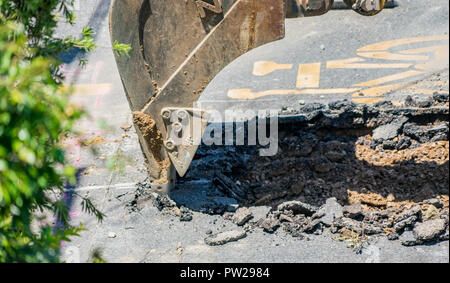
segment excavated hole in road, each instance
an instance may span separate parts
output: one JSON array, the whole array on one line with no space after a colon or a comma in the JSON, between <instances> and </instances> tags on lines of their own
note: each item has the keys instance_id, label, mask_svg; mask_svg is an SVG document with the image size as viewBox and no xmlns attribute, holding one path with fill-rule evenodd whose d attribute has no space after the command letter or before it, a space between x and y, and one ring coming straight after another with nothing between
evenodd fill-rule
<instances>
[{"instance_id":1,"label":"excavated hole in road","mask_svg":"<svg viewBox=\"0 0 450 283\"><path fill-rule=\"evenodd\" d=\"M222 147L214 147L201 146L190 171L181 183L197 182L212 180L215 187L231 197L237 198L242 205L275 205L283 201L295 199L314 205L322 205L329 197L335 197L343 204L349 204L349 192L371 193L399 201L408 201L417 202L443 195L448 196L448 155L449 151L448 136L448 103L437 103L427 108L399 108L386 103L374 107L360 106L344 101L329 106L317 105L308 108L318 109L304 115L299 115L281 120L279 128L279 153L272 157L260 157L257 148L236 146Z\"/></svg>"},{"instance_id":2,"label":"excavated hole in road","mask_svg":"<svg viewBox=\"0 0 450 283\"><path fill-rule=\"evenodd\" d=\"M280 120L279 131L279 153L272 157L260 157L258 148L243 146L201 146L189 172L186 177L182 178L171 196L174 202L159 202L160 208L178 206L176 214L186 217L186 209L212 214L220 214L232 220L233 216L229 211L235 201L241 207L269 206L273 209L263 218L243 224L247 231L259 226L271 234L281 227L295 237L303 237L304 233L320 234L326 228L359 246L369 234L384 234L394 240L413 231L414 227L427 221L442 221L446 224L424 238L416 233L413 239L402 240L404 245L412 245L435 240L448 240L448 226L449 188L448 96L435 95L433 103L423 107L410 101L408 107L383 103L373 106L356 105L346 101L335 102L328 105L314 104L305 106L298 113ZM327 219L330 207L338 210L330 213L342 214L340 219Z\"/></svg>"}]
</instances>

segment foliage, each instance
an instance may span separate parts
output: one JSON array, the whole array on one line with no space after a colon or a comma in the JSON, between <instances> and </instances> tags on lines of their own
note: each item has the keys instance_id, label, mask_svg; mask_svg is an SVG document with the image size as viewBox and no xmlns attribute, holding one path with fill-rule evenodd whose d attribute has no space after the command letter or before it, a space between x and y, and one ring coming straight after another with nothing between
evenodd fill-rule
<instances>
[{"instance_id":1,"label":"foliage","mask_svg":"<svg viewBox=\"0 0 450 283\"><path fill-rule=\"evenodd\" d=\"M70 237L76 236L84 229L82 225L74 227L69 224L69 212L63 197L65 192L64 185L68 183L75 184L76 168L68 166L64 152L60 144L61 138L72 132L73 126L84 113L69 103L69 93L62 87L63 77L60 72L60 55L76 47L86 53L95 48L92 29L88 27L82 30L80 38L59 38L55 36L55 30L59 20L57 15L63 15L66 21L73 24L75 17L71 10L72 0L0 0L0 262L58 262L58 252L62 241L70 241ZM54 227L42 224L36 226L36 214L50 212L55 215L58 225ZM94 215L101 221L104 215L87 199L82 198L82 205L85 211ZM129 46L115 43L116 52L127 54Z\"/></svg>"}]
</instances>

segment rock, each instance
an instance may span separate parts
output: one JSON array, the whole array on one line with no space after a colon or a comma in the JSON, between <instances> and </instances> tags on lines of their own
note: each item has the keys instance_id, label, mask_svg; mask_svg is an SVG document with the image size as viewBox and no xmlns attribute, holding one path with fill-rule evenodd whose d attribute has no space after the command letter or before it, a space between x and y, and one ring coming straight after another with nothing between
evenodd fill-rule
<instances>
[{"instance_id":1,"label":"rock","mask_svg":"<svg viewBox=\"0 0 450 283\"><path fill-rule=\"evenodd\" d=\"M432 106L434 101L429 98L424 98L426 99L421 98L423 99L415 99L414 101L415 107L423 108L427 108Z\"/></svg>"},{"instance_id":2,"label":"rock","mask_svg":"<svg viewBox=\"0 0 450 283\"><path fill-rule=\"evenodd\" d=\"M371 235L375 234L379 234L383 233L383 228L376 225L368 224L364 223L363 226L363 228L364 234Z\"/></svg>"},{"instance_id":3,"label":"rock","mask_svg":"<svg viewBox=\"0 0 450 283\"><path fill-rule=\"evenodd\" d=\"M302 234L303 229L297 225L293 223L284 223L283 226L284 230L292 236L292 237L297 238L303 239L304 238Z\"/></svg>"},{"instance_id":4,"label":"rock","mask_svg":"<svg viewBox=\"0 0 450 283\"><path fill-rule=\"evenodd\" d=\"M422 223L418 223L413 230L414 234L419 241L423 241L424 242L436 240L440 234L441 234L445 231L446 227L446 225L445 220L441 219L435 219L433 220L429 220Z\"/></svg>"},{"instance_id":5,"label":"rock","mask_svg":"<svg viewBox=\"0 0 450 283\"><path fill-rule=\"evenodd\" d=\"M443 207L443 202L440 200L436 198L432 198L434 199L429 199L422 202L425 204L433 205L434 207L439 209Z\"/></svg>"},{"instance_id":6,"label":"rock","mask_svg":"<svg viewBox=\"0 0 450 283\"><path fill-rule=\"evenodd\" d=\"M167 196L162 196L156 193L152 193L151 195L152 197L153 203L156 208L161 211L165 208L172 208L176 207L176 203Z\"/></svg>"},{"instance_id":7,"label":"rock","mask_svg":"<svg viewBox=\"0 0 450 283\"><path fill-rule=\"evenodd\" d=\"M429 205L428 209L424 212L423 213L422 218L424 221L432 219L437 218L440 216L440 213L438 209L433 205Z\"/></svg>"},{"instance_id":8,"label":"rock","mask_svg":"<svg viewBox=\"0 0 450 283\"><path fill-rule=\"evenodd\" d=\"M396 232L400 232L404 230L407 227L412 226L416 221L417 223L418 217L415 215L411 216L410 217L399 222L394 225L394 229Z\"/></svg>"},{"instance_id":9,"label":"rock","mask_svg":"<svg viewBox=\"0 0 450 283\"><path fill-rule=\"evenodd\" d=\"M398 136L402 128L408 120L408 118L404 117L396 119L389 124L381 126L377 128L373 131L373 140L378 142L382 142L387 140L391 140Z\"/></svg>"},{"instance_id":10,"label":"rock","mask_svg":"<svg viewBox=\"0 0 450 283\"><path fill-rule=\"evenodd\" d=\"M438 240L441 241L448 241L450 237L449 236L449 230L448 227L444 233L440 235Z\"/></svg>"},{"instance_id":11,"label":"rock","mask_svg":"<svg viewBox=\"0 0 450 283\"><path fill-rule=\"evenodd\" d=\"M363 232L362 223L358 221L349 218L343 217L341 218L336 220L333 224L335 227L341 228L345 228L359 234L362 234Z\"/></svg>"},{"instance_id":12,"label":"rock","mask_svg":"<svg viewBox=\"0 0 450 283\"><path fill-rule=\"evenodd\" d=\"M392 233L391 233L387 236L388 240L392 241L397 240L399 239L400 235L398 233L394 232Z\"/></svg>"},{"instance_id":13,"label":"rock","mask_svg":"<svg viewBox=\"0 0 450 283\"><path fill-rule=\"evenodd\" d=\"M278 211L291 211L295 214L303 214L307 216L311 216L318 211L318 208L314 206L300 202L301 201L288 201L290 202L285 202L279 205L277 208Z\"/></svg>"},{"instance_id":14,"label":"rock","mask_svg":"<svg viewBox=\"0 0 450 283\"><path fill-rule=\"evenodd\" d=\"M393 141L394 140L390 140L388 141L384 141L382 145L384 150L393 150L397 148L397 142Z\"/></svg>"},{"instance_id":15,"label":"rock","mask_svg":"<svg viewBox=\"0 0 450 283\"><path fill-rule=\"evenodd\" d=\"M362 208L361 203L355 203L351 205L344 206L343 211L344 216L354 219L359 218L363 215L363 211Z\"/></svg>"},{"instance_id":16,"label":"rock","mask_svg":"<svg viewBox=\"0 0 450 283\"><path fill-rule=\"evenodd\" d=\"M420 244L420 242L418 242L413 232L411 231L406 231L401 235L399 239L400 239L402 245L407 246L414 246Z\"/></svg>"},{"instance_id":17,"label":"rock","mask_svg":"<svg viewBox=\"0 0 450 283\"><path fill-rule=\"evenodd\" d=\"M233 216L232 220L236 225L241 226L245 225L253 216L249 209L247 208L239 208Z\"/></svg>"},{"instance_id":18,"label":"rock","mask_svg":"<svg viewBox=\"0 0 450 283\"><path fill-rule=\"evenodd\" d=\"M258 222L262 219L266 218L270 211L271 211L271 207L267 206L258 206L254 207L251 207L249 208L253 216L252 222Z\"/></svg>"},{"instance_id":19,"label":"rock","mask_svg":"<svg viewBox=\"0 0 450 283\"><path fill-rule=\"evenodd\" d=\"M290 217L286 215L282 214L279 218L280 222L294 222L294 220Z\"/></svg>"},{"instance_id":20,"label":"rock","mask_svg":"<svg viewBox=\"0 0 450 283\"><path fill-rule=\"evenodd\" d=\"M434 101L430 98L425 98L417 97L413 98L410 96L408 96L405 100L405 106L411 107L426 108L430 107L432 106Z\"/></svg>"},{"instance_id":21,"label":"rock","mask_svg":"<svg viewBox=\"0 0 450 283\"><path fill-rule=\"evenodd\" d=\"M343 217L338 219L332 224L335 226L339 228L344 228L352 231L359 234L365 234L369 235L374 234L378 234L383 232L383 228L374 225L365 223L351 219L349 218Z\"/></svg>"},{"instance_id":22,"label":"rock","mask_svg":"<svg viewBox=\"0 0 450 283\"><path fill-rule=\"evenodd\" d=\"M300 108L300 109L301 112L305 112L309 113L311 112L318 111L322 110L326 108L326 105L319 103L310 103Z\"/></svg>"},{"instance_id":23,"label":"rock","mask_svg":"<svg viewBox=\"0 0 450 283\"><path fill-rule=\"evenodd\" d=\"M223 245L227 243L237 241L246 237L246 232L242 230L232 230L234 231L229 231L220 233L214 236L208 237L204 240L206 244L212 246L216 246Z\"/></svg>"},{"instance_id":24,"label":"rock","mask_svg":"<svg viewBox=\"0 0 450 283\"><path fill-rule=\"evenodd\" d=\"M335 101L328 104L330 110L334 110L349 111L355 108L356 106L355 104L348 100L342 100L338 101Z\"/></svg>"},{"instance_id":25,"label":"rock","mask_svg":"<svg viewBox=\"0 0 450 283\"><path fill-rule=\"evenodd\" d=\"M192 212L188 209L184 207L181 207L180 212L180 221L185 222L189 222L193 220L193 216Z\"/></svg>"},{"instance_id":26,"label":"rock","mask_svg":"<svg viewBox=\"0 0 450 283\"><path fill-rule=\"evenodd\" d=\"M324 215L320 218L320 222L327 226L331 226L335 220L336 219L343 217L343 210L342 206L338 203L336 198L331 198L326 201L326 202L318 211L317 213L320 214L322 213Z\"/></svg>"},{"instance_id":27,"label":"rock","mask_svg":"<svg viewBox=\"0 0 450 283\"><path fill-rule=\"evenodd\" d=\"M419 219L421 216L421 212L422 214L421 207L418 205L415 206L403 212L397 216L395 218L395 223L398 223L407 219L411 217L412 216L417 216Z\"/></svg>"},{"instance_id":28,"label":"rock","mask_svg":"<svg viewBox=\"0 0 450 283\"><path fill-rule=\"evenodd\" d=\"M433 94L433 98L436 102L441 103L445 103L449 102L449 94L439 93L440 92L436 92Z\"/></svg>"},{"instance_id":29,"label":"rock","mask_svg":"<svg viewBox=\"0 0 450 283\"><path fill-rule=\"evenodd\" d=\"M432 141L448 140L449 129L448 124L443 124L435 126L431 128L425 128L409 123L404 126L404 134L422 143L426 143Z\"/></svg>"},{"instance_id":30,"label":"rock","mask_svg":"<svg viewBox=\"0 0 450 283\"><path fill-rule=\"evenodd\" d=\"M399 150L404 150L409 148L412 144L412 142L410 138L408 137L402 137L398 142L396 147L398 151Z\"/></svg>"},{"instance_id":31,"label":"rock","mask_svg":"<svg viewBox=\"0 0 450 283\"><path fill-rule=\"evenodd\" d=\"M117 236L117 234L113 232L109 232L108 234L108 238L116 238Z\"/></svg>"},{"instance_id":32,"label":"rock","mask_svg":"<svg viewBox=\"0 0 450 283\"><path fill-rule=\"evenodd\" d=\"M443 123L445 124L438 125L434 127L430 128L425 131L426 135L431 139L429 140L433 142L440 141L448 141L449 133L449 127L448 123Z\"/></svg>"},{"instance_id":33,"label":"rock","mask_svg":"<svg viewBox=\"0 0 450 283\"><path fill-rule=\"evenodd\" d=\"M261 224L261 229L262 227L264 231L269 233L273 233L279 228L281 224L280 221L271 215L263 220Z\"/></svg>"},{"instance_id":34,"label":"rock","mask_svg":"<svg viewBox=\"0 0 450 283\"><path fill-rule=\"evenodd\" d=\"M314 232L314 233L318 230L323 230L321 224L322 223L321 219L316 219L314 220L313 220L305 227L304 231L310 233ZM331 226L331 225L332 224L328 225Z\"/></svg>"}]
</instances>

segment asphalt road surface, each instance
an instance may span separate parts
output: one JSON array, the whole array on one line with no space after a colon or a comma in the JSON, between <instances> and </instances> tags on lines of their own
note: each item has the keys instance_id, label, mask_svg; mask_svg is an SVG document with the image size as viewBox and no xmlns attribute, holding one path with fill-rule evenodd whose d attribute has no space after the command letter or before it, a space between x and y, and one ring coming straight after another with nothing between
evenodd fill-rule
<instances>
[{"instance_id":1,"label":"asphalt road surface","mask_svg":"<svg viewBox=\"0 0 450 283\"><path fill-rule=\"evenodd\" d=\"M313 236L307 241L297 240L281 231L272 235L256 230L241 241L218 247L207 246L204 242L207 230L220 231L233 228L233 224L219 216L212 216L194 212L193 222L179 222L178 218L162 214L150 203L140 212L130 212L126 205L133 199L137 183L147 177L136 134L131 130L126 136L120 127L131 124L131 115L111 50L108 27L109 0L78 0L75 6L78 16L77 24L73 27L62 25L59 30L60 35L77 35L83 26L90 25L96 32L97 50L89 55L89 64L85 69L78 66L79 53L69 54L63 58L67 64L65 70L68 81L74 84L75 90L73 101L86 109L91 116L78 125L82 138L99 149L95 154L86 147L80 146L76 138L65 141L71 162L83 171L74 190L92 198L94 202L108 216L103 223L98 223L93 217L83 214L77 200L67 196L68 202L72 205L71 214L73 223L83 222L88 230L72 242L64 245L63 257L69 261L88 261L90 252L100 247L107 262L449 262L448 242L425 246L409 247L381 238L371 243L360 253L356 253L344 243L334 240L331 235ZM307 102L329 102L335 100L348 99L358 103L374 103L385 100L400 101L405 98L400 90L436 71L448 69L448 2L443 0L428 1L412 0L400 0L396 8L388 9L376 17L366 18L348 10L336 10L320 17L287 20L285 39L259 48L239 58L218 75L202 95L200 102L205 105L213 105L221 109L266 109L281 108ZM416 91L415 95L429 95L435 91L449 91L444 89L423 89Z\"/></svg>"}]
</instances>

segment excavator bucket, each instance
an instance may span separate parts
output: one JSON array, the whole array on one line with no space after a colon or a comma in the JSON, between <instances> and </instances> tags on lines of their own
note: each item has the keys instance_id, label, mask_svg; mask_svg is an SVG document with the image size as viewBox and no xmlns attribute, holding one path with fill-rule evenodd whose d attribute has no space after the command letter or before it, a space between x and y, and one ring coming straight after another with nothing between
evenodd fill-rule
<instances>
[{"instance_id":1,"label":"excavator bucket","mask_svg":"<svg viewBox=\"0 0 450 283\"><path fill-rule=\"evenodd\" d=\"M240 56L256 47L284 38L284 18L322 15L332 8L333 0L112 0L110 15L110 29L112 41L131 45L131 53L127 56L116 54L116 60L128 100L133 113L133 120L148 166L149 175L152 181L152 189L160 193L167 193L175 186L176 174L184 176L189 168L199 145L199 141L208 121L207 115L196 108L196 102L210 81L226 66ZM362 1L355 1L354 6Z\"/></svg>"}]
</instances>

